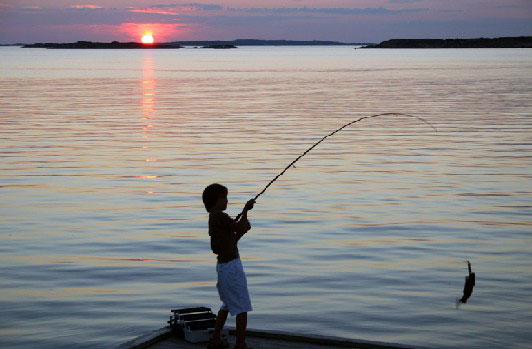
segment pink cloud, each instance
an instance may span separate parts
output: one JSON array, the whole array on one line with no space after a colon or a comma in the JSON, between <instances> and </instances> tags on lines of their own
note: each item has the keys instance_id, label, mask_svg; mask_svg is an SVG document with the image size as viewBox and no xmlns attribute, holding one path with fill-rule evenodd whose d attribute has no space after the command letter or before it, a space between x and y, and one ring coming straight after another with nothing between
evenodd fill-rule
<instances>
[{"instance_id":1,"label":"pink cloud","mask_svg":"<svg viewBox=\"0 0 532 349\"><path fill-rule=\"evenodd\" d=\"M98 5L85 4L83 5L76 5L70 6L70 8L83 9L100 9L104 8Z\"/></svg>"},{"instance_id":2,"label":"pink cloud","mask_svg":"<svg viewBox=\"0 0 532 349\"><path fill-rule=\"evenodd\" d=\"M143 13L157 14L166 15L172 15L174 16L179 14L177 12L161 10L157 9L132 9L128 11L130 12Z\"/></svg>"}]
</instances>

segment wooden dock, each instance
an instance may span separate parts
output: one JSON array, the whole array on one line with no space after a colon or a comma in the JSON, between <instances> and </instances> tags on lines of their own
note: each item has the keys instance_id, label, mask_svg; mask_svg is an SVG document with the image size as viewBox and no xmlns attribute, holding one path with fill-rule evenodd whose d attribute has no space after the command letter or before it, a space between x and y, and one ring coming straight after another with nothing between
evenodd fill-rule
<instances>
[{"instance_id":1,"label":"wooden dock","mask_svg":"<svg viewBox=\"0 0 532 349\"><path fill-rule=\"evenodd\" d=\"M350 340L332 337L318 336L307 336L280 332L264 331L248 329L246 338L248 345L254 349L307 349L346 348L369 349L395 349L420 348L398 344L394 344L359 340ZM206 343L199 343L195 344L186 342L185 340L176 336L169 327L164 327L149 334L142 336L121 345L119 349L193 349L206 348ZM231 349L236 341L235 336L234 329L231 329L229 341Z\"/></svg>"}]
</instances>

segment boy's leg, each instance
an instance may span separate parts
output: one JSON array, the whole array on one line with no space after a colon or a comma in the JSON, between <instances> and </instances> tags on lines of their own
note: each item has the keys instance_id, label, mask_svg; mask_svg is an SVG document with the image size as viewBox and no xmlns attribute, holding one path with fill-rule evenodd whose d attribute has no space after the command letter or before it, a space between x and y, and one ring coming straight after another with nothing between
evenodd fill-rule
<instances>
[{"instance_id":1,"label":"boy's leg","mask_svg":"<svg viewBox=\"0 0 532 349\"><path fill-rule=\"evenodd\" d=\"M236 315L236 335L237 339L236 343L236 347L241 348L245 348L246 342L245 338L246 334L247 320L247 312L244 312Z\"/></svg>"},{"instance_id":2,"label":"boy's leg","mask_svg":"<svg viewBox=\"0 0 532 349\"><path fill-rule=\"evenodd\" d=\"M217 316L215 328L213 335L213 340L217 341L221 339L220 335L225 323L228 316L228 311L226 310L220 309Z\"/></svg>"}]
</instances>

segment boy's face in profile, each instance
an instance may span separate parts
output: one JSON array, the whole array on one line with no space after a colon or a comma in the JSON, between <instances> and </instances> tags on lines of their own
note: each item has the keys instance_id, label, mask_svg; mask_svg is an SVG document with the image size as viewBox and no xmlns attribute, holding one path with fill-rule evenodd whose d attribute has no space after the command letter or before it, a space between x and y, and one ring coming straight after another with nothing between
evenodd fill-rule
<instances>
[{"instance_id":1,"label":"boy's face in profile","mask_svg":"<svg viewBox=\"0 0 532 349\"><path fill-rule=\"evenodd\" d=\"M215 210L220 211L225 211L227 208L228 201L227 196L226 194L223 194L219 196L215 206Z\"/></svg>"}]
</instances>

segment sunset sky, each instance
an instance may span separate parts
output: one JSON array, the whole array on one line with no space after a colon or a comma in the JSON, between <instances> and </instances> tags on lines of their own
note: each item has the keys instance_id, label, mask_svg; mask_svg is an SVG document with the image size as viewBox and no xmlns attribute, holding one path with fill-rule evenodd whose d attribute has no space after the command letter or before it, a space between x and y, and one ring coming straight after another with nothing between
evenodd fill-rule
<instances>
[{"instance_id":1,"label":"sunset sky","mask_svg":"<svg viewBox=\"0 0 532 349\"><path fill-rule=\"evenodd\" d=\"M152 33L156 42L183 40L229 40L243 38L311 40L333 40L347 42L377 42L393 38L465 38L532 35L532 0L253 0L191 0L186 1L170 0L95 0L79 1L57 0L0 0L0 43L69 42L80 40L101 41L138 41L147 33Z\"/></svg>"}]
</instances>

